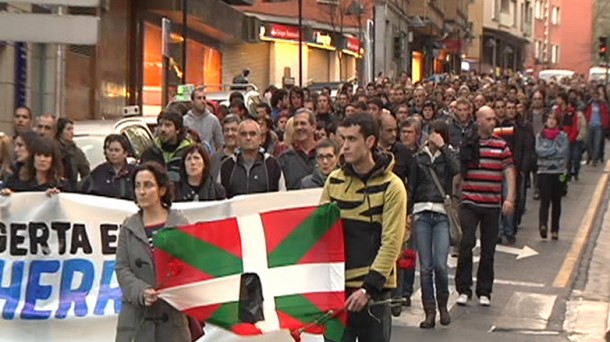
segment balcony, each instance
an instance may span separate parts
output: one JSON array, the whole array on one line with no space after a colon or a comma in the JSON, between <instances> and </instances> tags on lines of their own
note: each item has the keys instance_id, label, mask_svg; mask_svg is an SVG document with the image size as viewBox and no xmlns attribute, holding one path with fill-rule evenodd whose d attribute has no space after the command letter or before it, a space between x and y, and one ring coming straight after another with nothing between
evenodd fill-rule
<instances>
[{"instance_id":1,"label":"balcony","mask_svg":"<svg viewBox=\"0 0 610 342\"><path fill-rule=\"evenodd\" d=\"M514 23L514 19L512 14L508 12L500 12L499 15L499 23L501 26L508 27L513 27Z\"/></svg>"},{"instance_id":2,"label":"balcony","mask_svg":"<svg viewBox=\"0 0 610 342\"><path fill-rule=\"evenodd\" d=\"M422 1L409 1L407 7L407 12L411 21L413 22L412 27L423 34L434 35L438 35L443 26L444 20L444 15L436 6L427 1L420 0Z\"/></svg>"}]
</instances>

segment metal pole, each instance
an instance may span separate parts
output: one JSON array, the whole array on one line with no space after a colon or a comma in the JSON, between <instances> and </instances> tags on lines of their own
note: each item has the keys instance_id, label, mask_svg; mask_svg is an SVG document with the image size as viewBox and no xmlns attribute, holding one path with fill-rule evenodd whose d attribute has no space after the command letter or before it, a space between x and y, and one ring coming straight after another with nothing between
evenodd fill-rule
<instances>
[{"instance_id":1,"label":"metal pole","mask_svg":"<svg viewBox=\"0 0 610 342\"><path fill-rule=\"evenodd\" d=\"M60 117L63 113L63 98L64 72L65 66L64 62L65 54L65 46L62 44L57 44L56 53L56 59L55 82L55 100L54 113L55 117ZM56 14L60 16L64 15L65 6L56 6Z\"/></svg>"},{"instance_id":2,"label":"metal pole","mask_svg":"<svg viewBox=\"0 0 610 342\"><path fill-rule=\"evenodd\" d=\"M183 66L182 75L182 83L185 84L187 83L186 79L187 65L187 45L188 23L188 14L187 12L188 0L182 0L182 23L183 21L182 32L183 41L182 50L182 62Z\"/></svg>"},{"instance_id":3,"label":"metal pole","mask_svg":"<svg viewBox=\"0 0 610 342\"><path fill-rule=\"evenodd\" d=\"M359 51L364 51L363 49L364 43L363 45L362 23L362 12L361 10L358 14L358 26L359 34L358 32L359 46L359 50L358 52L359 58L357 61L357 74L358 84L362 84L364 72L363 73L364 67L363 68L364 56L364 52L361 56Z\"/></svg>"},{"instance_id":4,"label":"metal pole","mask_svg":"<svg viewBox=\"0 0 610 342\"><path fill-rule=\"evenodd\" d=\"M302 87L303 83L303 50L302 52L303 44L303 22L302 24L303 18L303 0L298 0L298 18L299 40L299 45L298 49L299 57L298 55L299 67L299 87Z\"/></svg>"}]
</instances>

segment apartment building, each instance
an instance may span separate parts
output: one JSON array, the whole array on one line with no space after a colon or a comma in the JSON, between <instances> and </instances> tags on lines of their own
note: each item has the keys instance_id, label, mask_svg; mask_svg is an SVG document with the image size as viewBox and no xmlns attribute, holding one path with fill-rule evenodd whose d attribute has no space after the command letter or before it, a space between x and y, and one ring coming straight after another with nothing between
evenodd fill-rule
<instances>
[{"instance_id":1,"label":"apartment building","mask_svg":"<svg viewBox=\"0 0 610 342\"><path fill-rule=\"evenodd\" d=\"M528 53L528 47L531 43L533 34L532 19L532 1L528 0L472 0L469 5L469 19L472 23L473 38L468 47L466 59L470 64L472 69L484 73L492 73L499 75L509 72L520 71L524 70Z\"/></svg>"},{"instance_id":2,"label":"apartment building","mask_svg":"<svg viewBox=\"0 0 610 342\"><path fill-rule=\"evenodd\" d=\"M589 0L572 1L568 0L536 0L534 4L534 33L533 42L528 61L528 68L534 72L549 68L573 70L586 75L593 62L593 31L594 27L593 23L595 8L595 1Z\"/></svg>"}]
</instances>

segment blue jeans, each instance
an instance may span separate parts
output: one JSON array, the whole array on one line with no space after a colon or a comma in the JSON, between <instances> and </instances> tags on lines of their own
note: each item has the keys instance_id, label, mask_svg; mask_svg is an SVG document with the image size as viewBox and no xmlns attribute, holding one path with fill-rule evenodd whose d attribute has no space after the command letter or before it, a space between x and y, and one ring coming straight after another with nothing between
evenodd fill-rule
<instances>
[{"instance_id":1,"label":"blue jeans","mask_svg":"<svg viewBox=\"0 0 610 342\"><path fill-rule=\"evenodd\" d=\"M430 211L426 211L415 215L414 220L415 235L418 255L420 262L420 279L423 303L435 302L435 286L436 288L436 297L447 297L449 294L447 268L447 261L450 245L450 236L448 219L446 215Z\"/></svg>"},{"instance_id":2,"label":"blue jeans","mask_svg":"<svg viewBox=\"0 0 610 342\"><path fill-rule=\"evenodd\" d=\"M591 161L602 161L602 152L601 154L603 143L604 136L603 130L601 126L589 126L588 130L590 151L592 152Z\"/></svg>"},{"instance_id":3,"label":"blue jeans","mask_svg":"<svg viewBox=\"0 0 610 342\"><path fill-rule=\"evenodd\" d=\"M582 157L583 145L583 141L577 141L574 143L569 144L569 167L568 174L578 176L579 174L580 166Z\"/></svg>"},{"instance_id":4,"label":"blue jeans","mask_svg":"<svg viewBox=\"0 0 610 342\"><path fill-rule=\"evenodd\" d=\"M507 237L511 237L515 235L515 214L504 215L506 214L501 214L499 218L499 222L498 237L506 236ZM507 198L508 192L508 185L506 179L503 179L502 184L502 196L503 200Z\"/></svg>"}]
</instances>

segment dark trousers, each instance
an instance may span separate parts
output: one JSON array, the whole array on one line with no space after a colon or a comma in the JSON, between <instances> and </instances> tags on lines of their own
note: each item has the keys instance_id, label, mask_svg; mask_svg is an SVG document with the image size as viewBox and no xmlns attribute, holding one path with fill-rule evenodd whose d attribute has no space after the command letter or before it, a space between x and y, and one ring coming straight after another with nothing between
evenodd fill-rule
<instances>
[{"instance_id":1,"label":"dark trousers","mask_svg":"<svg viewBox=\"0 0 610 342\"><path fill-rule=\"evenodd\" d=\"M472 251L476 244L476 232L477 226L480 226L481 253L477 274L476 296L491 296L494 279L494 258L495 250L498 234L498 227L500 212L500 208L485 208L472 205L462 205L460 209L460 219L463 235L460 245L460 252L458 256L458 263L455 278L456 286L458 293L472 296L472 279L473 257Z\"/></svg>"},{"instance_id":2,"label":"dark trousers","mask_svg":"<svg viewBox=\"0 0 610 342\"><path fill-rule=\"evenodd\" d=\"M561 174L539 174L540 197L539 220L539 226L548 226L549 209L552 207L551 224L550 228L552 232L559 232L559 224L561 212L561 201L565 186L560 180Z\"/></svg>"},{"instance_id":3,"label":"dark trousers","mask_svg":"<svg viewBox=\"0 0 610 342\"><path fill-rule=\"evenodd\" d=\"M379 305L370 307L370 313L366 306L359 312L348 312L348 323L342 341L333 341L325 337L325 342L354 342L358 339L358 342L389 342L391 335L391 309L389 304L384 305ZM379 300L389 299L391 295L389 291L385 291L378 297L374 299ZM355 290L351 289L346 289L346 295L349 295Z\"/></svg>"}]
</instances>

